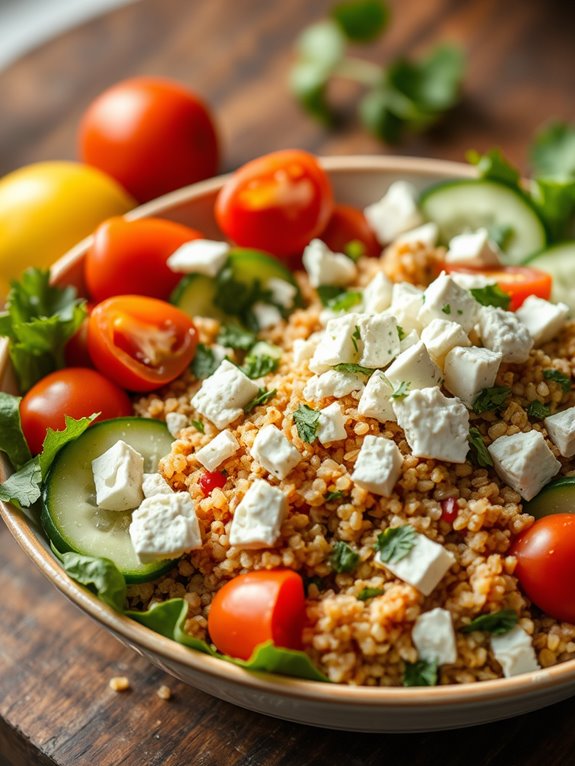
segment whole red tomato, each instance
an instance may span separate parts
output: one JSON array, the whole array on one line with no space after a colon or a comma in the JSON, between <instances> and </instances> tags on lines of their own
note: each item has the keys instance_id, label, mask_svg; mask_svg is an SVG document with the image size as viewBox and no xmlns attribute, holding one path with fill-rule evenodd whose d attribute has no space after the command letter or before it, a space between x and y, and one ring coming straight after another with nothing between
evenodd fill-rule
<instances>
[{"instance_id":1,"label":"whole red tomato","mask_svg":"<svg viewBox=\"0 0 575 766\"><path fill-rule=\"evenodd\" d=\"M241 246L259 249L281 256L288 256L296 254L325 229L333 210L333 195L329 179L315 157L306 152L298 150L284 150L263 156L248 163L236 171L222 188L217 198L215 212L219 226L229 239Z\"/></svg>"},{"instance_id":2,"label":"whole red tomato","mask_svg":"<svg viewBox=\"0 0 575 766\"><path fill-rule=\"evenodd\" d=\"M360 254L372 257L377 257L381 255L382 248L375 237L362 211L349 205L336 204L331 217L326 228L320 235L320 239L324 241L333 252L345 253L351 248L357 250Z\"/></svg>"},{"instance_id":3,"label":"whole red tomato","mask_svg":"<svg viewBox=\"0 0 575 766\"><path fill-rule=\"evenodd\" d=\"M100 411L97 421L134 414L130 400L124 391L95 370L82 368L68 368L53 373L42 379L31 388L22 399L20 406L20 414L24 435L33 454L41 452L47 429L62 430L65 425L65 415L78 419Z\"/></svg>"},{"instance_id":4,"label":"whole red tomato","mask_svg":"<svg viewBox=\"0 0 575 766\"><path fill-rule=\"evenodd\" d=\"M144 202L181 187L212 176L217 172L219 161L219 146L213 119L204 103L195 93L174 82L157 78L140 77L123 81L109 88L93 101L84 114L79 129L80 154L83 161L102 170L115 179L139 201Z\"/></svg>"}]
</instances>

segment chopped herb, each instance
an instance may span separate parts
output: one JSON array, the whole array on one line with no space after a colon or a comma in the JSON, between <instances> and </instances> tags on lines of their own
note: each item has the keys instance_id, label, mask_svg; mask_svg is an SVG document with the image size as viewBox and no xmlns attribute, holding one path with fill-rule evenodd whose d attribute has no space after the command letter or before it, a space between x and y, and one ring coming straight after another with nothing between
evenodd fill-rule
<instances>
[{"instance_id":1,"label":"chopped herb","mask_svg":"<svg viewBox=\"0 0 575 766\"><path fill-rule=\"evenodd\" d=\"M483 389L476 398L473 404L473 411L477 414L481 414L487 411L495 410L503 406L511 394L510 388L499 386Z\"/></svg>"},{"instance_id":2,"label":"chopped herb","mask_svg":"<svg viewBox=\"0 0 575 766\"><path fill-rule=\"evenodd\" d=\"M327 306L330 302L339 296L347 292L344 288L332 285L321 285L315 288L319 298L323 306Z\"/></svg>"},{"instance_id":3,"label":"chopped herb","mask_svg":"<svg viewBox=\"0 0 575 766\"><path fill-rule=\"evenodd\" d=\"M6 454L12 465L17 470L28 462L32 456L24 435L22 429L20 414L20 408L21 398L4 392L0 392L0 450Z\"/></svg>"},{"instance_id":4,"label":"chopped herb","mask_svg":"<svg viewBox=\"0 0 575 766\"><path fill-rule=\"evenodd\" d=\"M330 491L325 496L325 501L329 503L330 502L334 502L340 500L347 501L350 497L342 491Z\"/></svg>"},{"instance_id":5,"label":"chopped herb","mask_svg":"<svg viewBox=\"0 0 575 766\"><path fill-rule=\"evenodd\" d=\"M569 377L562 373L558 370L554 369L548 369L543 371L543 375L545 380L551 380L561 385L562 389L566 392L570 391L571 387L571 381Z\"/></svg>"},{"instance_id":6,"label":"chopped herb","mask_svg":"<svg viewBox=\"0 0 575 766\"><path fill-rule=\"evenodd\" d=\"M320 413L304 404L299 406L297 410L293 412L293 419L296 425L299 437L305 442L312 443L317 437L317 431L319 424Z\"/></svg>"},{"instance_id":7,"label":"chopped herb","mask_svg":"<svg viewBox=\"0 0 575 766\"><path fill-rule=\"evenodd\" d=\"M367 377L371 376L375 371L374 369L361 366L362 365L351 363L342 363L335 365L333 369L340 372L349 373L366 376Z\"/></svg>"},{"instance_id":8,"label":"chopped herb","mask_svg":"<svg viewBox=\"0 0 575 766\"><path fill-rule=\"evenodd\" d=\"M413 527L408 524L400 527L390 528L379 534L375 546L376 550L378 551L380 560L384 563L395 563L407 556L416 544L416 533Z\"/></svg>"},{"instance_id":9,"label":"chopped herb","mask_svg":"<svg viewBox=\"0 0 575 766\"><path fill-rule=\"evenodd\" d=\"M488 285L480 288L471 288L470 292L474 299L483 306L492 306L501 308L507 311L511 300L511 296L505 292L496 284L492 285Z\"/></svg>"},{"instance_id":10,"label":"chopped herb","mask_svg":"<svg viewBox=\"0 0 575 766\"><path fill-rule=\"evenodd\" d=\"M257 339L255 333L237 324L228 324L221 327L217 337L218 343L225 346L240 350L249 350L255 343Z\"/></svg>"},{"instance_id":11,"label":"chopped herb","mask_svg":"<svg viewBox=\"0 0 575 766\"><path fill-rule=\"evenodd\" d=\"M248 355L246 358L242 367L243 372L249 377L253 379L260 378L276 370L279 364L279 360L275 359L268 355Z\"/></svg>"},{"instance_id":12,"label":"chopped herb","mask_svg":"<svg viewBox=\"0 0 575 766\"><path fill-rule=\"evenodd\" d=\"M495 612L478 616L467 625L461 628L461 632L468 633L475 631L484 631L492 633L495 635L501 635L510 631L518 623L518 616L516 612L510 609L507 609Z\"/></svg>"},{"instance_id":13,"label":"chopped herb","mask_svg":"<svg viewBox=\"0 0 575 766\"><path fill-rule=\"evenodd\" d=\"M361 336L360 329L358 325L355 325L355 328L353 333L351 337L355 352L357 353L359 348L358 345L358 340L361 340Z\"/></svg>"},{"instance_id":14,"label":"chopped herb","mask_svg":"<svg viewBox=\"0 0 575 766\"><path fill-rule=\"evenodd\" d=\"M550 415L550 409L548 406L537 400L533 400L529 405L527 410L529 418L540 419L544 419Z\"/></svg>"},{"instance_id":15,"label":"chopped herb","mask_svg":"<svg viewBox=\"0 0 575 766\"><path fill-rule=\"evenodd\" d=\"M451 305L449 304L445 304L441 309L444 314L449 315L451 314Z\"/></svg>"},{"instance_id":16,"label":"chopped herb","mask_svg":"<svg viewBox=\"0 0 575 766\"><path fill-rule=\"evenodd\" d=\"M356 262L365 255L365 244L361 240L355 239L346 244L343 250L344 254L354 262Z\"/></svg>"},{"instance_id":17,"label":"chopped herb","mask_svg":"<svg viewBox=\"0 0 575 766\"><path fill-rule=\"evenodd\" d=\"M493 466L493 462L481 435L480 431L476 427L472 427L469 431L468 441L474 453L476 461L480 467L484 467Z\"/></svg>"},{"instance_id":18,"label":"chopped herb","mask_svg":"<svg viewBox=\"0 0 575 766\"><path fill-rule=\"evenodd\" d=\"M304 588L306 596L309 594L309 589L312 585L316 587L320 592L324 590L326 586L325 582L322 578L315 576L310 577L304 577Z\"/></svg>"},{"instance_id":19,"label":"chopped herb","mask_svg":"<svg viewBox=\"0 0 575 766\"><path fill-rule=\"evenodd\" d=\"M391 398L396 399L400 399L404 398L408 395L411 384L409 381L401 381L396 387L391 394Z\"/></svg>"},{"instance_id":20,"label":"chopped herb","mask_svg":"<svg viewBox=\"0 0 575 766\"><path fill-rule=\"evenodd\" d=\"M353 571L359 563L360 558L359 554L355 551L344 541L338 541L333 544L332 553L330 557L330 563L333 569L338 573L349 572Z\"/></svg>"},{"instance_id":21,"label":"chopped herb","mask_svg":"<svg viewBox=\"0 0 575 766\"><path fill-rule=\"evenodd\" d=\"M219 366L220 362L217 360L213 350L208 347L204 344L200 343L197 347L195 357L191 365L191 369L196 378L203 380L211 376Z\"/></svg>"},{"instance_id":22,"label":"chopped herb","mask_svg":"<svg viewBox=\"0 0 575 766\"><path fill-rule=\"evenodd\" d=\"M397 325L397 331L399 339L401 342L406 336L406 334L403 328L399 325Z\"/></svg>"},{"instance_id":23,"label":"chopped herb","mask_svg":"<svg viewBox=\"0 0 575 766\"><path fill-rule=\"evenodd\" d=\"M366 587L361 590L357 596L358 600L365 601L383 594L385 592L380 588Z\"/></svg>"},{"instance_id":24,"label":"chopped herb","mask_svg":"<svg viewBox=\"0 0 575 766\"><path fill-rule=\"evenodd\" d=\"M438 677L438 665L437 661L418 660L414 663L405 662L405 667L403 681L404 687L425 686L433 686L437 685Z\"/></svg>"},{"instance_id":25,"label":"chopped herb","mask_svg":"<svg viewBox=\"0 0 575 766\"><path fill-rule=\"evenodd\" d=\"M326 304L326 308L335 312L342 312L347 311L360 303L362 299L362 294L357 291L346 291L338 296L332 299Z\"/></svg>"},{"instance_id":26,"label":"chopped herb","mask_svg":"<svg viewBox=\"0 0 575 766\"><path fill-rule=\"evenodd\" d=\"M213 300L215 306L227 314L238 317L242 323L251 325L255 322L250 310L254 304L259 301L273 304L273 298L269 290L263 290L258 279L249 282L245 282L235 278L233 266L229 261L216 276L216 288Z\"/></svg>"},{"instance_id":27,"label":"chopped herb","mask_svg":"<svg viewBox=\"0 0 575 766\"><path fill-rule=\"evenodd\" d=\"M531 149L531 162L537 175L545 177L572 177L575 173L575 127L564 122L553 122L545 127L536 137Z\"/></svg>"},{"instance_id":28,"label":"chopped herb","mask_svg":"<svg viewBox=\"0 0 575 766\"><path fill-rule=\"evenodd\" d=\"M520 173L518 169L511 165L499 149L490 149L486 154L482 155L474 150L467 151L466 158L469 163L476 166L480 177L490 180L500 181L512 187L519 187Z\"/></svg>"},{"instance_id":29,"label":"chopped herb","mask_svg":"<svg viewBox=\"0 0 575 766\"><path fill-rule=\"evenodd\" d=\"M268 391L264 388L259 388L258 393L247 405L243 408L245 413L249 413L253 411L256 407L266 403L270 400L276 395L277 391L274 389Z\"/></svg>"},{"instance_id":30,"label":"chopped herb","mask_svg":"<svg viewBox=\"0 0 575 766\"><path fill-rule=\"evenodd\" d=\"M203 422L199 420L192 420L191 423L193 427L197 430L202 433L205 433L205 427Z\"/></svg>"}]
</instances>

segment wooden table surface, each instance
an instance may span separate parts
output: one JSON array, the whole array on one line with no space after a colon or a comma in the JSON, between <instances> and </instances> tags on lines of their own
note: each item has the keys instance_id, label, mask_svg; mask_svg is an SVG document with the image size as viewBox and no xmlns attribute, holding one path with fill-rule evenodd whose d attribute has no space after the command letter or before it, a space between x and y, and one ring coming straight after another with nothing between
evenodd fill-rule
<instances>
[{"instance_id":1,"label":"wooden table surface","mask_svg":"<svg viewBox=\"0 0 575 766\"><path fill-rule=\"evenodd\" d=\"M536 766L562 766L575 762L575 699L518 719L451 733L411 735L363 735L324 731L261 717L218 701L174 681L122 646L69 603L38 573L1 526L0 535L0 763L12 766L55 764L63 766L189 766L283 764L411 764ZM22 59L0 75L0 174L37 160L75 158L75 128L83 109L105 86L126 77L142 74L175 77L202 93L217 113L225 148L224 169L231 169L259 153L295 145L324 154L393 152L365 134L352 118L356 88L339 88L335 94L349 124L330 135L299 112L285 86L293 39L306 22L319 18L330 3L324 0L143 0L68 33ZM555 0L475 0L395 0L392 25L384 41L370 48L369 56L382 61L400 51L418 54L439 40L459 41L470 57L463 105L432 133L406 141L395 153L461 159L470 146L481 150L497 144L524 168L530 135L548 118L574 118L575 55L573 45L575 6ZM133 691L120 695L107 688L110 677L127 674ZM161 683L170 686L174 698L165 702L155 695Z\"/></svg>"}]
</instances>

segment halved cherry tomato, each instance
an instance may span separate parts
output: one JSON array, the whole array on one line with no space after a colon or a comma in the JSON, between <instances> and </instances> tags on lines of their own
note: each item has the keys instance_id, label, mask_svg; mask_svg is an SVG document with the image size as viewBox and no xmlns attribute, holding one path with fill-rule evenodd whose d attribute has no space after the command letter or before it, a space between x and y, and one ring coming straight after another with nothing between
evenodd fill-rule
<instances>
[{"instance_id":1,"label":"halved cherry tomato","mask_svg":"<svg viewBox=\"0 0 575 766\"><path fill-rule=\"evenodd\" d=\"M517 538L511 550L512 555L517 556L517 566L515 572L521 587L532 601L547 614L556 619L575 623L575 514L552 514L536 520L534 524Z\"/></svg>"},{"instance_id":2,"label":"halved cherry tomato","mask_svg":"<svg viewBox=\"0 0 575 766\"><path fill-rule=\"evenodd\" d=\"M220 228L233 241L239 245L263 250L281 256L295 255L324 230L333 211L333 195L329 179L315 157L301 150L285 150L265 155L248 163L235 172L222 188L216 200L215 214Z\"/></svg>"},{"instance_id":3,"label":"halved cherry tomato","mask_svg":"<svg viewBox=\"0 0 575 766\"><path fill-rule=\"evenodd\" d=\"M149 391L171 382L187 368L194 356L198 339L196 327L188 316L174 306L153 298L129 295L112 297L96 306L91 315L88 327L88 348L95 366L108 377L124 388L135 391Z\"/></svg>"},{"instance_id":4,"label":"halved cherry tomato","mask_svg":"<svg viewBox=\"0 0 575 766\"><path fill-rule=\"evenodd\" d=\"M168 257L184 243L202 237L199 231L168 220L152 218L130 221L118 217L110 219L99 226L95 233L93 241L87 252L85 262L85 276L89 292L94 301L99 302L116 295L128 294L143 295L166 300L182 276L170 270L166 263Z\"/></svg>"},{"instance_id":5,"label":"halved cherry tomato","mask_svg":"<svg viewBox=\"0 0 575 766\"><path fill-rule=\"evenodd\" d=\"M100 411L99 420L128 416L133 414L132 404L124 391L95 370L82 368L67 368L48 375L33 386L22 399L20 406L20 413L23 432L33 454L41 452L47 429L62 430L65 425L65 415L78 419Z\"/></svg>"},{"instance_id":6,"label":"halved cherry tomato","mask_svg":"<svg viewBox=\"0 0 575 766\"><path fill-rule=\"evenodd\" d=\"M551 294L552 286L552 276L545 272L531 267L515 266L505 266L498 269L471 269L459 268L454 265L444 265L445 270L450 273L459 272L470 274L480 274L496 282L501 289L511 296L509 310L514 311L518 309L528 297L532 295L549 300Z\"/></svg>"},{"instance_id":7,"label":"halved cherry tomato","mask_svg":"<svg viewBox=\"0 0 575 766\"><path fill-rule=\"evenodd\" d=\"M333 252L346 253L351 244L353 248L355 242L359 245L359 249L363 249L363 254L370 257L380 257L382 249L370 227L362 211L349 205L336 204L331 217L325 230L321 233L320 237Z\"/></svg>"},{"instance_id":8,"label":"halved cherry tomato","mask_svg":"<svg viewBox=\"0 0 575 766\"><path fill-rule=\"evenodd\" d=\"M208 628L211 639L220 652L237 658L248 659L259 644L272 640L275 645L292 649L300 649L302 645L302 633L305 616L305 598L302 578L293 570L259 570L240 575L226 583L216 594L211 605L208 620Z\"/></svg>"}]
</instances>

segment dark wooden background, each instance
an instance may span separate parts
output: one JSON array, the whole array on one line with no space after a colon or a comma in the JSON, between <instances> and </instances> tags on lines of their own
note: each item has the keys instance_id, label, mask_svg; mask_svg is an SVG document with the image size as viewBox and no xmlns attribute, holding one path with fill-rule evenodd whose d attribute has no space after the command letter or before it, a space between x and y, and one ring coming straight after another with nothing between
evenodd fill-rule
<instances>
[{"instance_id":1,"label":"dark wooden background","mask_svg":"<svg viewBox=\"0 0 575 766\"><path fill-rule=\"evenodd\" d=\"M463 104L433 131L389 150L365 134L352 118L356 87L339 87L334 94L348 123L329 134L298 111L285 86L294 37L305 24L322 16L329 0L143 0L70 32L40 48L0 74L0 174L38 160L75 158L75 129L84 107L106 86L126 77L143 74L175 77L204 95L217 114L225 150L223 169L230 169L263 152L294 145L325 154L400 152L406 154L461 159L467 149L499 145L525 170L527 147L535 130L549 118L575 119L575 5L557 0L395 0L390 32L366 54L381 63L399 52L419 54L438 41L457 41L466 48L469 62ZM324 731L264 718L214 700L169 678L126 649L68 603L29 563L2 525L0 535L0 765L183 766L335 765L368 766L379 764L521 766L564 766L575 762L575 700L517 719L458 732L414 735L365 735ZM120 696L107 688L110 677L127 674L134 690ZM155 693L162 682L172 687L173 699L162 702Z\"/></svg>"}]
</instances>

